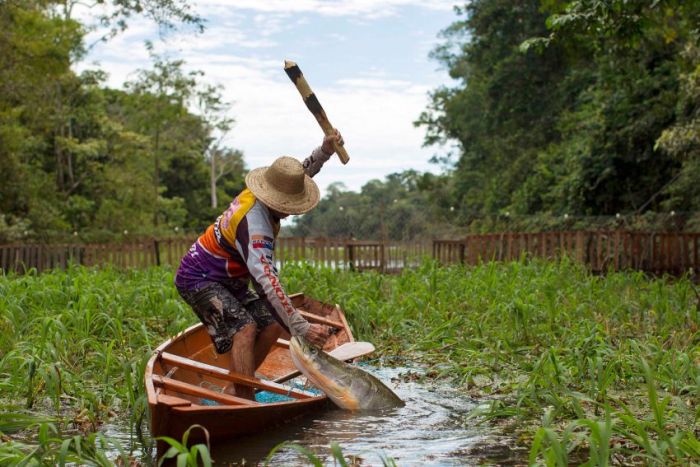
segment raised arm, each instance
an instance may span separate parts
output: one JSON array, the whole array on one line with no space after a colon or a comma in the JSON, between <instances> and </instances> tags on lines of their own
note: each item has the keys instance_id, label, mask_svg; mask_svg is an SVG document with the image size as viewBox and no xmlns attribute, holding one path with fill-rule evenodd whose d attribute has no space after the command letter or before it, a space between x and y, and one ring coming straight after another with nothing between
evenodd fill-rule
<instances>
[{"instance_id":1,"label":"raised arm","mask_svg":"<svg viewBox=\"0 0 700 467\"><path fill-rule=\"evenodd\" d=\"M342 146L344 143L342 136L336 128L335 133L336 134L325 136L322 145L313 150L310 156L305 159L302 164L307 175L314 177L320 170L324 164L335 152L333 143L335 142Z\"/></svg>"}]
</instances>

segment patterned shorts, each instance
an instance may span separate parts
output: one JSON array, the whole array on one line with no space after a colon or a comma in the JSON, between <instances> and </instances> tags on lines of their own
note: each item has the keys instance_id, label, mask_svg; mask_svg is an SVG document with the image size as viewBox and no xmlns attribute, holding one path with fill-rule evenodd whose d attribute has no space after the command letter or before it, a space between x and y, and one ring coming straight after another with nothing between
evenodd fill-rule
<instances>
[{"instance_id":1,"label":"patterned shorts","mask_svg":"<svg viewBox=\"0 0 700 467\"><path fill-rule=\"evenodd\" d=\"M222 354L231 350L233 334L250 324L255 324L258 332L275 321L264 301L247 288L243 292L244 298L235 298L241 296L241 291L234 296L234 290L220 283L213 282L197 290L177 289L181 296L192 308L206 328L214 344L217 353Z\"/></svg>"}]
</instances>

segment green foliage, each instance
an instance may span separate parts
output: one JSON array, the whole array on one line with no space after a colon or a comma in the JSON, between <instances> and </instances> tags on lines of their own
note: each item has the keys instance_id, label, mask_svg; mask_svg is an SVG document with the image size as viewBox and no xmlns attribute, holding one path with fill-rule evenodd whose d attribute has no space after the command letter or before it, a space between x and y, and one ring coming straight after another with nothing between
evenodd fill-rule
<instances>
[{"instance_id":1,"label":"green foliage","mask_svg":"<svg viewBox=\"0 0 700 467\"><path fill-rule=\"evenodd\" d=\"M692 283L686 279L649 279L640 273L614 273L603 277L591 275L577 264L564 260L557 262L488 263L475 267L440 267L431 261L395 276L318 269L308 265L286 265L282 272L287 291L303 291L326 302L342 304L357 339L375 342L381 355L409 355L427 365L427 374L451 379L457 387L485 403L465 423L494 420L510 421L518 431L520 442L530 447L534 458L603 464L605 460L681 464L697 461L700 446L693 431L699 419L700 312ZM81 267L39 275L0 276L0 389L7 414L0 418L0 430L34 432L41 423L52 423L56 429L47 429L54 455L63 441L76 434L67 428L79 424L87 434L95 432L115 412L128 421L134 432L146 431L145 418L148 410L142 381L146 362L155 346L198 320L172 286L172 271L156 268L140 271L92 270ZM39 441L4 443L2 453L26 456ZM202 459L204 450L179 441L172 455Z\"/></svg>"},{"instance_id":2,"label":"green foliage","mask_svg":"<svg viewBox=\"0 0 700 467\"><path fill-rule=\"evenodd\" d=\"M183 434L181 442L169 437L160 437L156 439L166 442L170 447L158 461L158 467L174 458L178 466L189 467L212 467L212 461L210 453L209 436L208 432L202 425L192 425ZM207 440L206 444L199 443L188 448L188 440L190 433L194 429L198 429L203 431ZM201 465L199 461L201 458Z\"/></svg>"},{"instance_id":3,"label":"green foliage","mask_svg":"<svg viewBox=\"0 0 700 467\"><path fill-rule=\"evenodd\" d=\"M172 272L156 269L142 272L119 273L111 270L97 272L82 268L73 268L65 272L53 272L39 276L29 275L12 277L0 276L0 391L4 404L27 407L37 419L52 418L59 433L52 437L65 438L77 425L87 432L95 431L116 412L137 432L148 431L145 424L148 409L143 382L145 365L153 348L165 339L195 322L196 318L185 304L180 301L172 284ZM9 410L5 417L0 418L0 430L4 431L13 425L17 430L25 416L17 410ZM36 425L30 417L27 424L30 430Z\"/></svg>"},{"instance_id":4,"label":"green foliage","mask_svg":"<svg viewBox=\"0 0 700 467\"><path fill-rule=\"evenodd\" d=\"M201 84L201 72L184 73L182 61L172 61L153 55L153 68L144 70L122 91L104 88L105 74L98 70L76 74L71 67L85 54L84 38L93 28L92 21L97 19L102 28L110 29L105 39L126 28L128 18L139 13L168 29L178 22L200 26L201 22L185 0L107 1L97 3L110 8L88 10L100 18L87 16L80 22L72 17L73 0L65 2L13 1L0 3L0 169L5 178L0 190L0 241L59 238L76 231L86 236L99 232L155 234L172 232L173 227L202 229L210 219L209 147L232 120L225 115L228 108L222 101L219 88ZM220 183L221 197L229 198L235 195L244 173L241 152L218 146L224 157L232 183ZM196 115L187 109L196 103L200 114Z\"/></svg>"},{"instance_id":5,"label":"green foliage","mask_svg":"<svg viewBox=\"0 0 700 467\"><path fill-rule=\"evenodd\" d=\"M119 460L122 465L129 465L129 458L119 442L100 433L92 433L86 436L78 435L63 437L54 424L49 422L37 423L37 434L35 443L28 443L11 440L4 442L0 446L0 465L41 466L54 465L63 467L67 465L112 466L116 464L109 458L106 453L111 450L119 453ZM27 428L33 427L30 423Z\"/></svg>"},{"instance_id":6,"label":"green foliage","mask_svg":"<svg viewBox=\"0 0 700 467\"><path fill-rule=\"evenodd\" d=\"M700 3L676 1L526 0L511 2L500 0L477 0L456 11L462 17L443 32L445 42L432 53L460 83L453 88L439 88L432 95L432 103L416 123L426 127L426 145L454 139L461 149L453 174L453 195L460 210L457 221L466 225L476 219L508 212L518 215L544 214L609 215L660 210L692 211L698 209L697 109L698 25L700 18Z\"/></svg>"},{"instance_id":7,"label":"green foliage","mask_svg":"<svg viewBox=\"0 0 700 467\"><path fill-rule=\"evenodd\" d=\"M318 236L366 239L381 239L407 240L425 236L449 235L455 230L452 221L454 207L447 191L450 181L448 177L407 170L386 176L385 181L372 180L365 184L359 193L347 190L342 183L336 183L329 186L327 194L315 209L301 217L295 218L295 224L291 230L291 234L301 236Z\"/></svg>"},{"instance_id":8,"label":"green foliage","mask_svg":"<svg viewBox=\"0 0 700 467\"><path fill-rule=\"evenodd\" d=\"M587 462L591 465L642 463L686 465L697 461L698 386L700 379L700 311L692 283L686 279L649 279L640 273L615 273L602 277L590 275L584 268L565 259L559 262L515 262L506 264L488 263L475 267L440 267L430 262L396 276L325 271L287 265L283 272L291 291L303 287L311 295L343 306L357 339L381 344L380 351L388 355L410 355L427 365L431 374L448 379L483 403L465 423L500 421L515 430L517 439L530 448L532 461L556 466Z\"/></svg>"},{"instance_id":9,"label":"green foliage","mask_svg":"<svg viewBox=\"0 0 700 467\"><path fill-rule=\"evenodd\" d=\"M462 223L487 213L496 213L510 205L513 194L531 171L537 151L555 138L554 123L558 114L569 104L568 84L562 65L566 60L565 51L557 47L547 48L541 53L519 51L519 44L529 37L546 33L545 16L537 1L521 1L484 0L472 2L457 11L466 18L456 22L442 33L446 42L432 53L435 58L446 65L451 76L461 84L454 88L440 88L433 93L431 106L416 123L427 127L426 144L433 144L451 138L459 143L461 153L454 169L454 193Z\"/></svg>"}]
</instances>

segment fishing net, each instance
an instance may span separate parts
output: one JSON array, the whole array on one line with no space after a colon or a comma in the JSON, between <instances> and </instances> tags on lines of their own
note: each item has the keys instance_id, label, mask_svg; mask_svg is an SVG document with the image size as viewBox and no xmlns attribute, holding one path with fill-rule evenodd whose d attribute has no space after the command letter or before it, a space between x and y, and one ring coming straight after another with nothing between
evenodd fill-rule
<instances>
[{"instance_id":1,"label":"fishing net","mask_svg":"<svg viewBox=\"0 0 700 467\"><path fill-rule=\"evenodd\" d=\"M255 394L255 398L257 402L262 403L267 403L284 402L294 400L294 398L288 395L279 394L267 391L260 391ZM293 381L290 388L303 390L307 392L312 393L315 395L320 395L322 392L318 389L306 386L300 382L296 381Z\"/></svg>"},{"instance_id":2,"label":"fishing net","mask_svg":"<svg viewBox=\"0 0 700 467\"><path fill-rule=\"evenodd\" d=\"M268 391L258 391L255 395L256 402L261 403L273 403L291 401L295 399L288 395L275 393ZM289 388L302 390L315 395L319 395L323 392L318 389L307 386L298 381L293 381ZM220 405L218 402L208 399L201 399L201 405L213 406Z\"/></svg>"}]
</instances>

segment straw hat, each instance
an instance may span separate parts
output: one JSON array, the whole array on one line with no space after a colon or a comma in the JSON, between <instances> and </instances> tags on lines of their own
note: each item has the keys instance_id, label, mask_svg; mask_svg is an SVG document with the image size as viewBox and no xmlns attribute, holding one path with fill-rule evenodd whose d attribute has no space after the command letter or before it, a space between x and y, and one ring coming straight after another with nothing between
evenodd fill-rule
<instances>
[{"instance_id":1,"label":"straw hat","mask_svg":"<svg viewBox=\"0 0 700 467\"><path fill-rule=\"evenodd\" d=\"M245 180L247 186L257 199L273 210L286 214L302 214L311 210L318 204L320 196L319 190L316 184L304 171L302 164L293 157L284 156L275 160L271 166L258 168L248 173Z\"/></svg>"}]
</instances>

